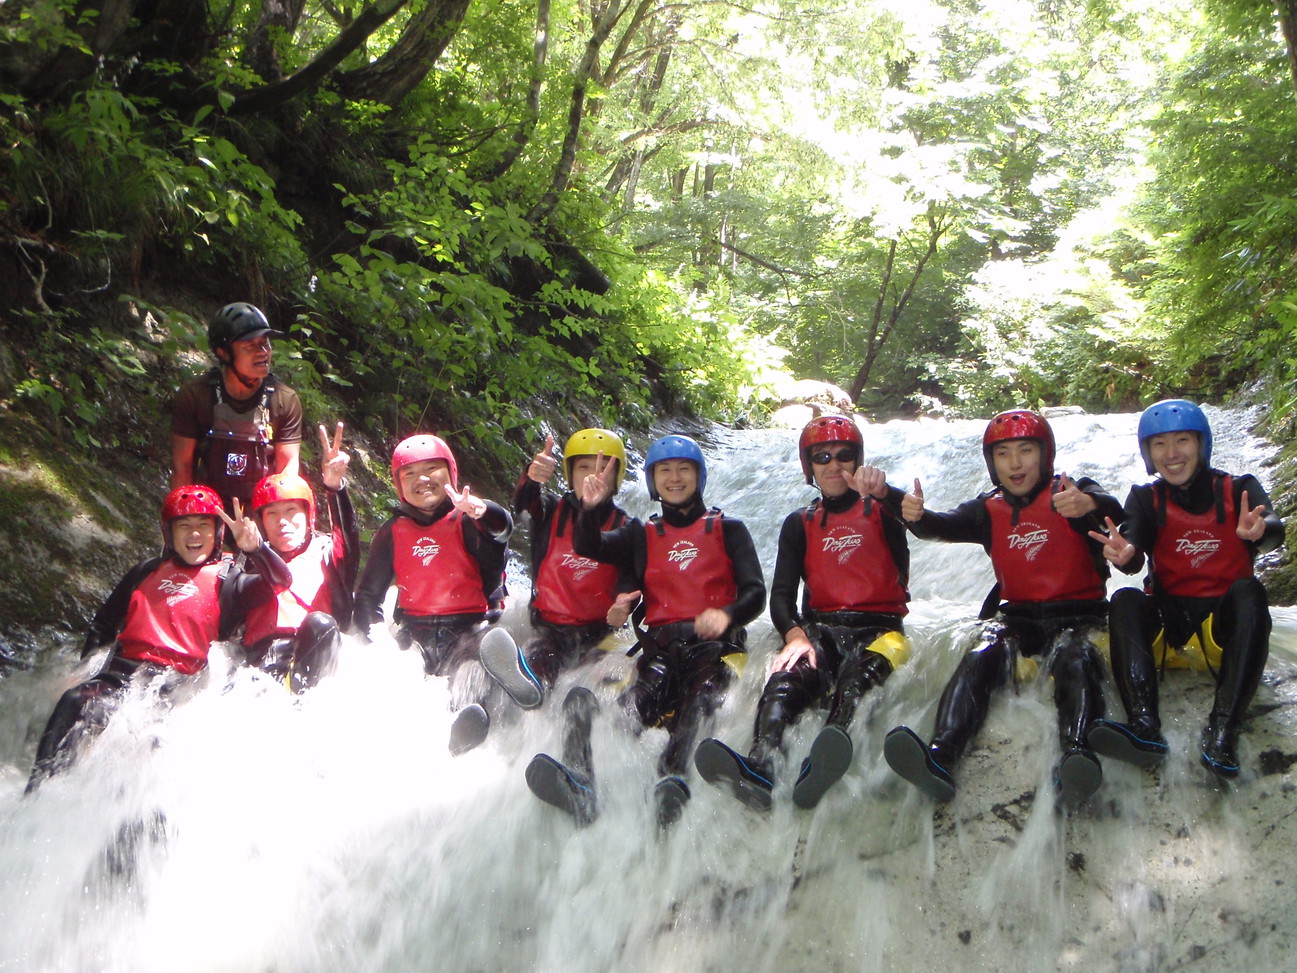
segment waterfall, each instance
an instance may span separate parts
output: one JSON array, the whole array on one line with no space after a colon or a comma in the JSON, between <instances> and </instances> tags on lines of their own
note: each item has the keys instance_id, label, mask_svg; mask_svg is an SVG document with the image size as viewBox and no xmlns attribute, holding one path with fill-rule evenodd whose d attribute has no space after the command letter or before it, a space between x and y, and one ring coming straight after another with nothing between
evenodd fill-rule
<instances>
[{"instance_id":1,"label":"waterfall","mask_svg":"<svg viewBox=\"0 0 1297 973\"><path fill-rule=\"evenodd\" d=\"M66 644L41 669L6 676L0 692L0 971L566 971L1129 970L1287 968L1297 930L1297 887L1286 864L1295 834L1297 613L1276 608L1271 660L1241 744L1244 774L1233 788L1217 789L1197 764L1197 736L1211 700L1209 676L1170 671L1162 687L1170 760L1157 776L1106 761L1103 789L1076 817L1055 815L1049 778L1058 753L1051 693L1043 676L1001 696L957 773L959 795L940 807L892 775L880 756L883 733L901 721L927 733L941 689L979 630L975 618L992 576L981 548L912 541L911 660L863 704L853 726L854 765L813 812L793 808L789 785L823 718L812 711L789 735L789 765L778 768L774 811L763 817L693 777L693 799L671 832L657 833L650 794L664 731L635 732L614 701L632 666L621 645L591 669L567 676L538 712L506 712L481 749L451 758L446 687L388 639L345 645L337 675L297 699L259 673L232 668L218 647L207 675L182 698L161 702L152 686L134 687L108 727L71 770L23 798L36 735L61 691L91 671ZM781 519L815 495L801 477L794 430L719 431L708 445L708 500L749 525L769 581ZM921 479L930 509L946 510L989 486L979 443L984 422L918 420L868 426L864 453L900 487ZM536 751L559 753L559 702L577 681L596 690L602 706L593 737L601 816L584 830L528 793L522 770ZM1055 417L1059 471L1093 477L1120 499L1146 477L1135 447L1135 415ZM749 629L750 661L717 717L713 733L744 750L775 636L765 616ZM1265 448L1249 436L1247 414L1211 409L1217 467L1265 476ZM505 624L526 637L526 580L516 576ZM641 480L628 479L619 499L635 515L652 513Z\"/></svg>"}]
</instances>

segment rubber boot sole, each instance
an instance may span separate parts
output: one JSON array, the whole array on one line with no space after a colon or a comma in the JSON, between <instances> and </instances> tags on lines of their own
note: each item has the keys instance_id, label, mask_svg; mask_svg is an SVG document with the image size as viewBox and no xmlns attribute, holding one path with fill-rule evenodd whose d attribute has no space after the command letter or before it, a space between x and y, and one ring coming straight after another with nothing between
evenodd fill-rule
<instances>
[{"instance_id":1,"label":"rubber boot sole","mask_svg":"<svg viewBox=\"0 0 1297 973\"><path fill-rule=\"evenodd\" d=\"M1114 759L1146 769L1157 768L1165 759L1169 751L1165 740L1152 740L1141 737L1133 732L1124 724L1106 720L1099 720L1087 732L1086 741L1090 748L1103 757Z\"/></svg>"},{"instance_id":2,"label":"rubber boot sole","mask_svg":"<svg viewBox=\"0 0 1297 973\"><path fill-rule=\"evenodd\" d=\"M493 628L484 635L479 650L479 658L488 675L497 682L517 705L524 709L533 709L539 707L543 701L543 690L537 677L532 673L514 639L503 628Z\"/></svg>"},{"instance_id":3,"label":"rubber boot sole","mask_svg":"<svg viewBox=\"0 0 1297 973\"><path fill-rule=\"evenodd\" d=\"M688 803L691 795L688 787L682 779L676 776L670 776L660 779L655 787L654 794L659 829L666 832L682 815L684 808Z\"/></svg>"},{"instance_id":4,"label":"rubber boot sole","mask_svg":"<svg viewBox=\"0 0 1297 973\"><path fill-rule=\"evenodd\" d=\"M935 761L925 743L908 727L900 726L887 733L884 744L884 756L888 764L894 772L939 802L946 802L954 797L956 789L951 775Z\"/></svg>"},{"instance_id":5,"label":"rubber boot sole","mask_svg":"<svg viewBox=\"0 0 1297 973\"><path fill-rule=\"evenodd\" d=\"M853 754L853 745L849 735L837 725L827 725L822 729L813 742L809 755L803 763L800 774L793 788L793 801L796 806L806 809L814 808L831 786L841 779L850 766Z\"/></svg>"},{"instance_id":6,"label":"rubber boot sole","mask_svg":"<svg viewBox=\"0 0 1297 973\"><path fill-rule=\"evenodd\" d=\"M1057 796L1057 807L1065 813L1071 814L1083 804L1098 790L1102 783L1102 769L1098 759L1091 754L1079 751L1071 751L1064 756L1059 765L1056 776Z\"/></svg>"},{"instance_id":7,"label":"rubber boot sole","mask_svg":"<svg viewBox=\"0 0 1297 973\"><path fill-rule=\"evenodd\" d=\"M578 826L584 827L593 821L597 815L597 803L594 789L558 761L544 753L535 755L526 769L525 778L529 789L542 801L565 812L572 817Z\"/></svg>"},{"instance_id":8,"label":"rubber boot sole","mask_svg":"<svg viewBox=\"0 0 1297 973\"><path fill-rule=\"evenodd\" d=\"M487 737L490 725L489 716L480 704L471 704L459 711L453 722L450 735L449 748L452 755L459 756L479 746Z\"/></svg>"},{"instance_id":9,"label":"rubber boot sole","mask_svg":"<svg viewBox=\"0 0 1297 973\"><path fill-rule=\"evenodd\" d=\"M700 743L694 754L694 763L701 777L709 783L728 790L739 801L749 807L759 811L768 811L772 805L773 782L752 768L742 756L717 739L709 738Z\"/></svg>"}]
</instances>

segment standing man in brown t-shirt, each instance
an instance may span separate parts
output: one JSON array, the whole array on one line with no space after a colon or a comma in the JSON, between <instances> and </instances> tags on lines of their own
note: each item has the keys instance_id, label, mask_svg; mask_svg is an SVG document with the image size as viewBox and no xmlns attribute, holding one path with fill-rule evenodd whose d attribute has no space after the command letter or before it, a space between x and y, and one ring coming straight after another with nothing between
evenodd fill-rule
<instances>
[{"instance_id":1,"label":"standing man in brown t-shirt","mask_svg":"<svg viewBox=\"0 0 1297 973\"><path fill-rule=\"evenodd\" d=\"M209 347L220 364L182 387L173 402L171 428L172 471L170 488L201 482L215 489L228 509L233 510L232 499L237 498L246 512L256 482L270 473L298 474L303 412L296 392L271 375L271 338L284 336L271 328L262 311L248 303L233 303L219 309L208 326Z\"/></svg>"}]
</instances>

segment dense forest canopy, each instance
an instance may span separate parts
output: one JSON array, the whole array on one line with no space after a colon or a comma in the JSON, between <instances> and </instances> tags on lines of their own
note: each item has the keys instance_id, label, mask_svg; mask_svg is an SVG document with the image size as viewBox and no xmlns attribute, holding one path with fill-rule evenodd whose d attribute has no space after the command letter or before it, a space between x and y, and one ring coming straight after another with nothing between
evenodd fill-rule
<instances>
[{"instance_id":1,"label":"dense forest canopy","mask_svg":"<svg viewBox=\"0 0 1297 973\"><path fill-rule=\"evenodd\" d=\"M283 367L315 415L341 410L382 437L428 427L521 448L546 413L641 427L661 412L688 411L724 418L761 409L780 375L840 383L866 412L973 411L1019 403L1127 409L1172 392L1210 399L1264 375L1285 407L1297 372L1292 264L1297 250L1297 4L1215 0L1151 8L1141 0L764 0L755 4L685 0L9 0L0 7L0 401L91 446L140 445L153 430L116 421L126 393L166 401L173 369L198 365L205 316L228 300L253 300L292 335Z\"/></svg>"}]
</instances>

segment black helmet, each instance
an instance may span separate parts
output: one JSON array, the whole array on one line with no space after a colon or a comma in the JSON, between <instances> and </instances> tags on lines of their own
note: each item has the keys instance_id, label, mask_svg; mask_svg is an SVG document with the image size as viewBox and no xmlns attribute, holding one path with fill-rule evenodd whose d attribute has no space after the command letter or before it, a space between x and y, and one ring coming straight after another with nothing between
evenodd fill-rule
<instances>
[{"instance_id":1,"label":"black helmet","mask_svg":"<svg viewBox=\"0 0 1297 973\"><path fill-rule=\"evenodd\" d=\"M229 304L221 308L212 318L208 328L208 337L210 349L214 352L219 348L228 348L233 341L252 339L266 333L275 338L284 337L283 333L271 328L263 312L255 306L248 303L239 302Z\"/></svg>"}]
</instances>

